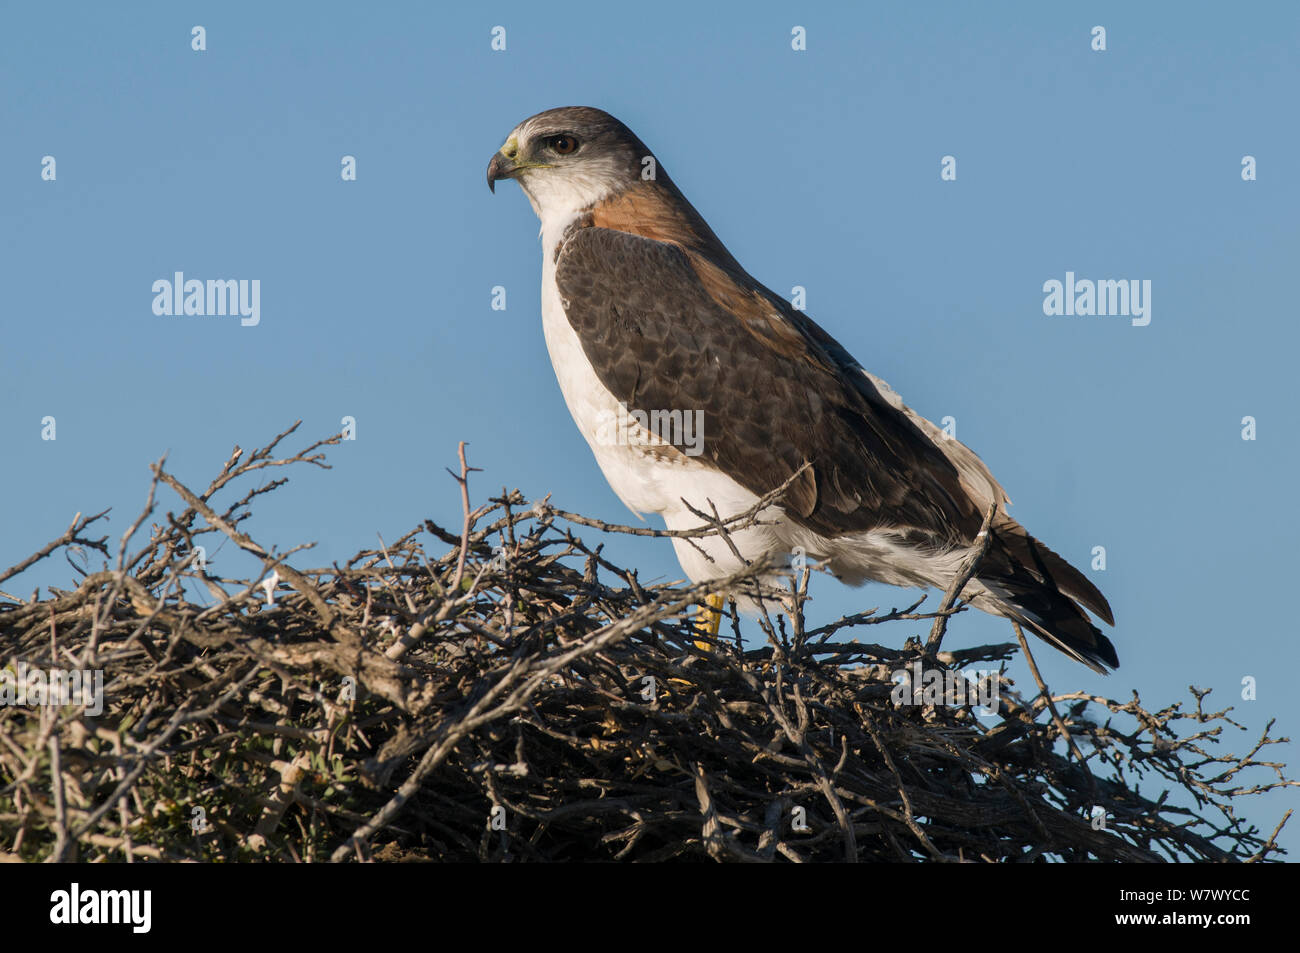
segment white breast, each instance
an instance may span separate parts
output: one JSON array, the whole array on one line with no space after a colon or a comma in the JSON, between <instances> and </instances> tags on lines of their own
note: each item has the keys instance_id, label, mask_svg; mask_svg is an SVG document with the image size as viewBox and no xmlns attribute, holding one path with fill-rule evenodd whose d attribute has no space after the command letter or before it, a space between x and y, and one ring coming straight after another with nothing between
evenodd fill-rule
<instances>
[{"instance_id":1,"label":"white breast","mask_svg":"<svg viewBox=\"0 0 1300 953\"><path fill-rule=\"evenodd\" d=\"M679 471L687 468L686 464L658 461L635 446L608 439L609 422L619 418L620 405L598 378L566 316L555 281L555 268L550 254L546 254L543 267L542 290L542 312L544 336L557 379L569 410L580 432L587 441L613 490L628 507L638 514L663 512L668 504L662 489L663 471Z\"/></svg>"}]
</instances>

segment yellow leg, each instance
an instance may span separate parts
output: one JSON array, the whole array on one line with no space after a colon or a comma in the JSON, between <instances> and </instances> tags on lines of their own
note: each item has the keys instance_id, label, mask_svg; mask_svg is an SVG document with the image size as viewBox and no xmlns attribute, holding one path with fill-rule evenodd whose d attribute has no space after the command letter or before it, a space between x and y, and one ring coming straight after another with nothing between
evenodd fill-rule
<instances>
[{"instance_id":1,"label":"yellow leg","mask_svg":"<svg viewBox=\"0 0 1300 953\"><path fill-rule=\"evenodd\" d=\"M722 618L722 610L725 604L725 597L720 594L711 594L706 597L695 619L694 624L695 631L700 634L715 639L719 631ZM695 647L703 652L713 652L713 642L698 639L694 641ZM678 684L689 686L690 682L682 678L672 677L668 681Z\"/></svg>"},{"instance_id":2,"label":"yellow leg","mask_svg":"<svg viewBox=\"0 0 1300 953\"><path fill-rule=\"evenodd\" d=\"M718 592L707 596L695 624L696 631L715 639L718 634L722 618L722 613L725 603L725 597ZM696 639L695 646L702 651L712 651L713 643Z\"/></svg>"}]
</instances>

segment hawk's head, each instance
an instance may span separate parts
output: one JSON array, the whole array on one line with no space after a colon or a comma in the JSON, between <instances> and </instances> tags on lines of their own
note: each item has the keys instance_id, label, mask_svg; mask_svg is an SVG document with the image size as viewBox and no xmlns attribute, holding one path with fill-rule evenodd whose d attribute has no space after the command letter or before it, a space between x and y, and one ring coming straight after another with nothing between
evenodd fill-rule
<instances>
[{"instance_id":1,"label":"hawk's head","mask_svg":"<svg viewBox=\"0 0 1300 953\"><path fill-rule=\"evenodd\" d=\"M550 217L568 215L597 203L641 180L650 152L626 126L604 111L589 107L561 107L536 114L519 124L492 158L487 169L488 184L493 190L497 179L516 178L544 224Z\"/></svg>"}]
</instances>

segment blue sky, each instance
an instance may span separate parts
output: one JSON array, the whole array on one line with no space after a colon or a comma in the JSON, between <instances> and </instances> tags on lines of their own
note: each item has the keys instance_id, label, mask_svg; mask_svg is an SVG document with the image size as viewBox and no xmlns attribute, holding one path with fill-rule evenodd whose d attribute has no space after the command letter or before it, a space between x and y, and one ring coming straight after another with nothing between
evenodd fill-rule
<instances>
[{"instance_id":1,"label":"blue sky","mask_svg":"<svg viewBox=\"0 0 1300 953\"><path fill-rule=\"evenodd\" d=\"M0 348L0 567L9 565L60 533L76 512L115 507L111 531L120 534L144 502L149 463L165 452L180 478L205 485L235 444L253 447L301 416L306 436L326 436L353 415L359 438L332 451L333 471L293 473L291 487L262 504L251 527L264 543L319 542L298 565L324 565L431 518L458 523L457 488L444 471L466 439L479 500L504 485L613 521L629 520L568 417L540 335L537 220L514 185L485 189L485 164L518 120L553 105L600 105L633 127L747 270L782 295L805 286L808 313L931 420L947 416L1009 490L1017 519L1081 568L1104 545L1107 569L1090 573L1114 606L1121 670L1105 679L1045 649L1037 657L1049 683L1163 704L1210 686L1212 707L1231 704L1252 733L1230 733L1224 746L1241 752L1271 716L1280 735L1300 732L1292 687L1300 650L1284 599L1294 591L1298 450L1295 384L1300 133L1295 122L1300 6L1281 2L1249 5L1013 4L744 4L502 4L455 12L430 4L8 4L0 16L0 255L6 292ZM189 277L260 279L262 320L154 315L152 283L179 270ZM1151 280L1151 321L1043 315L1044 281L1077 277ZM906 603L910 592L814 580L815 618ZM610 538L607 552L651 578L680 577L667 541ZM947 637L954 646L1009 638L1003 622L967 612ZM66 566L53 563L6 585L13 593L71 582ZM1255 801L1249 815L1270 831L1295 794ZM340 179L341 156L357 157L357 181ZM956 157L957 180L940 181L942 156ZM1090 49L1093 26L1106 27L1106 52ZM1257 678L1257 701L1239 699L1245 676ZM791 50L792 26L807 29L807 50ZM42 417L56 417L57 440L41 440ZM507 288L507 310L490 310L495 285ZM495 25L506 27L506 51L489 48ZM193 25L205 27L207 50L191 50ZM1245 155L1256 157L1257 181L1242 181ZM1257 440L1241 439L1246 415L1257 419ZM56 158L56 180L41 179L45 155Z\"/></svg>"}]
</instances>

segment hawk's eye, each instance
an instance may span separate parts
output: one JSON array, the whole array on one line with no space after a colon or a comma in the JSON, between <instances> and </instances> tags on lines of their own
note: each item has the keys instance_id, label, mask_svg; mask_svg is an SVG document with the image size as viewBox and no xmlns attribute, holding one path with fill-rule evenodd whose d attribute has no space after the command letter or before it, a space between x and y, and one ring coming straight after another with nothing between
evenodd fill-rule
<instances>
[{"instance_id":1,"label":"hawk's eye","mask_svg":"<svg viewBox=\"0 0 1300 953\"><path fill-rule=\"evenodd\" d=\"M563 155L567 155L572 153L578 148L578 142L576 138L570 135L564 134L552 136L547 138L546 142L551 149L558 154Z\"/></svg>"}]
</instances>

